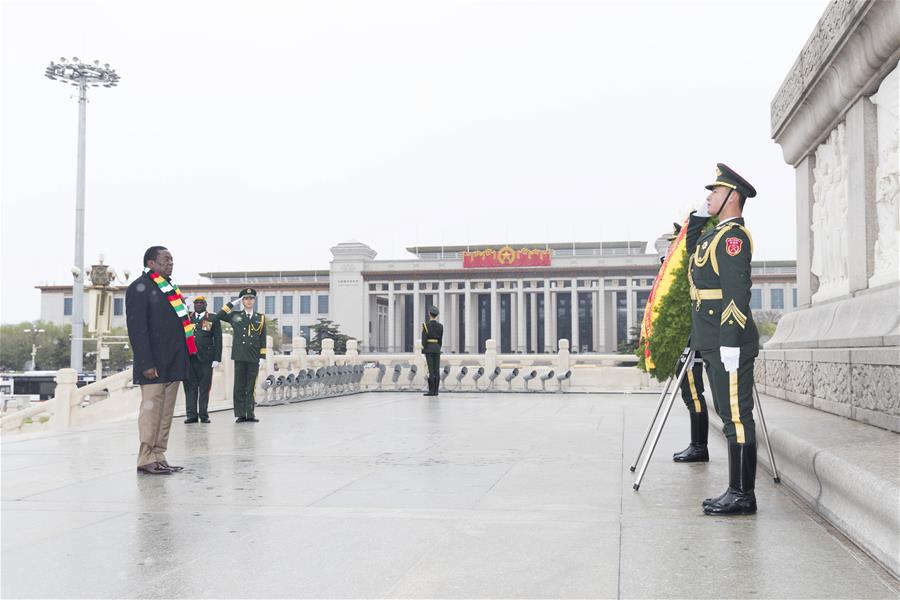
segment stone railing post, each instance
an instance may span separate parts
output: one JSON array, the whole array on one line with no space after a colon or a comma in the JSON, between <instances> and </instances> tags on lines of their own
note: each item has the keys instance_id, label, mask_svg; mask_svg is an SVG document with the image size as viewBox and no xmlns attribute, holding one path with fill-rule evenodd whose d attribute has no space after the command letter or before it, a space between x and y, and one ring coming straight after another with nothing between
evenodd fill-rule
<instances>
[{"instance_id":1,"label":"stone railing post","mask_svg":"<svg viewBox=\"0 0 900 600\"><path fill-rule=\"evenodd\" d=\"M411 362L417 366L418 373L427 378L427 366L423 351L423 347L420 339L414 339L414 346Z\"/></svg>"},{"instance_id":2,"label":"stone railing post","mask_svg":"<svg viewBox=\"0 0 900 600\"><path fill-rule=\"evenodd\" d=\"M294 336L292 342L292 357L298 369L306 369L308 361L307 348L307 342L304 336Z\"/></svg>"},{"instance_id":3,"label":"stone railing post","mask_svg":"<svg viewBox=\"0 0 900 600\"><path fill-rule=\"evenodd\" d=\"M321 356L325 366L333 366L335 363L334 340L330 338L327 338L322 341L322 347Z\"/></svg>"},{"instance_id":4,"label":"stone railing post","mask_svg":"<svg viewBox=\"0 0 900 600\"><path fill-rule=\"evenodd\" d=\"M266 354L265 369L267 374L274 373L274 360L273 337L271 336L266 336Z\"/></svg>"},{"instance_id":5,"label":"stone railing post","mask_svg":"<svg viewBox=\"0 0 900 600\"><path fill-rule=\"evenodd\" d=\"M557 373L560 374L565 373L570 367L570 353L569 348L570 342L566 339L559 339L559 349L557 361Z\"/></svg>"},{"instance_id":6,"label":"stone railing post","mask_svg":"<svg viewBox=\"0 0 900 600\"><path fill-rule=\"evenodd\" d=\"M491 374L497 365L497 359L496 340L488 339L485 343L485 376Z\"/></svg>"},{"instance_id":7,"label":"stone railing post","mask_svg":"<svg viewBox=\"0 0 900 600\"><path fill-rule=\"evenodd\" d=\"M66 429L70 426L71 418L71 400L73 392L77 389L77 384L78 376L76 370L69 368L65 368L58 371L56 377L56 386L54 394L54 400L53 415L51 420L53 428L59 430Z\"/></svg>"},{"instance_id":8,"label":"stone railing post","mask_svg":"<svg viewBox=\"0 0 900 600\"><path fill-rule=\"evenodd\" d=\"M222 339L222 362L219 367L224 380L223 398L226 402L233 403L234 370L234 362L232 358L233 335L229 334L223 334Z\"/></svg>"},{"instance_id":9,"label":"stone railing post","mask_svg":"<svg viewBox=\"0 0 900 600\"><path fill-rule=\"evenodd\" d=\"M354 339L348 339L346 346L346 364L357 364L359 361L358 341Z\"/></svg>"}]
</instances>

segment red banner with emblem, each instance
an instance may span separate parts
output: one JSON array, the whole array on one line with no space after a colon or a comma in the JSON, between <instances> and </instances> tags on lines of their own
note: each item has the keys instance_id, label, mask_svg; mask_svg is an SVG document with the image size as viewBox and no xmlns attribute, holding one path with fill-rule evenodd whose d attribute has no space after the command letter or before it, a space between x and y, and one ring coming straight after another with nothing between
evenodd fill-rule
<instances>
[{"instance_id":1,"label":"red banner with emblem","mask_svg":"<svg viewBox=\"0 0 900 600\"><path fill-rule=\"evenodd\" d=\"M551 250L521 248L517 250L509 246L505 246L497 250L489 249L471 252L464 252L463 259L463 268L471 268L524 267L551 266Z\"/></svg>"}]
</instances>

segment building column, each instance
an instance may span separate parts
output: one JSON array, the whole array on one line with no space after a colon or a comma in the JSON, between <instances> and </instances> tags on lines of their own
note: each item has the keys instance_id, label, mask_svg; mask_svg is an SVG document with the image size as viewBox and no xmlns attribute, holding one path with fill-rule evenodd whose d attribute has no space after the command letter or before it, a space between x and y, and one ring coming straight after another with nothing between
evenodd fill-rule
<instances>
[{"instance_id":1,"label":"building column","mask_svg":"<svg viewBox=\"0 0 900 600\"><path fill-rule=\"evenodd\" d=\"M448 315L444 313L447 307L446 296L445 283L442 279L438 284L437 306L443 319L447 319Z\"/></svg>"},{"instance_id":2,"label":"building column","mask_svg":"<svg viewBox=\"0 0 900 600\"><path fill-rule=\"evenodd\" d=\"M387 320L386 350L389 354L394 352L396 336L395 333L395 295L393 289L393 283L389 283L388 299Z\"/></svg>"},{"instance_id":3,"label":"building column","mask_svg":"<svg viewBox=\"0 0 900 600\"><path fill-rule=\"evenodd\" d=\"M544 350L537 347L538 335L538 327L539 323L538 318L538 294L535 292L529 292L530 304L530 311L531 327L530 332L531 336L530 345L533 353L540 353Z\"/></svg>"},{"instance_id":4,"label":"building column","mask_svg":"<svg viewBox=\"0 0 900 600\"><path fill-rule=\"evenodd\" d=\"M418 332L418 325L422 320L421 296L419 288L420 282L413 282L413 326L416 327L416 331ZM416 335L413 336L415 341Z\"/></svg>"},{"instance_id":5,"label":"building column","mask_svg":"<svg viewBox=\"0 0 900 600\"><path fill-rule=\"evenodd\" d=\"M555 342L551 337L551 323L555 314L555 310L551 303L552 296L550 288L550 280L545 278L544 283L544 342L545 348L540 351L550 353L555 353Z\"/></svg>"},{"instance_id":6,"label":"building column","mask_svg":"<svg viewBox=\"0 0 900 600\"><path fill-rule=\"evenodd\" d=\"M603 292L602 291L603 280L601 278L597 284L598 286L596 291L592 292L592 311L593 333L594 342L592 350L595 352L601 352L603 347L603 327L600 322L603 316L603 312L601 306Z\"/></svg>"},{"instance_id":7,"label":"building column","mask_svg":"<svg viewBox=\"0 0 900 600\"><path fill-rule=\"evenodd\" d=\"M521 353L525 353L526 349L526 320L529 316L526 314L525 295L523 286L523 282L520 278L517 283L516 329L517 333L517 344L515 350Z\"/></svg>"},{"instance_id":8,"label":"building column","mask_svg":"<svg viewBox=\"0 0 900 600\"><path fill-rule=\"evenodd\" d=\"M458 351L458 343L457 339L458 333L458 295L453 293L444 295L442 286L442 297L444 298L442 312L442 323L444 324L445 340L443 347L454 353Z\"/></svg>"},{"instance_id":9,"label":"building column","mask_svg":"<svg viewBox=\"0 0 900 600\"><path fill-rule=\"evenodd\" d=\"M364 284L363 299L363 329L361 339L361 352L365 353L369 352L370 328L370 316L372 296L369 293L367 284Z\"/></svg>"},{"instance_id":10,"label":"building column","mask_svg":"<svg viewBox=\"0 0 900 600\"><path fill-rule=\"evenodd\" d=\"M622 341L628 341L630 338L631 331L634 324L634 310L635 308L633 282L631 277L627 278L626 295L626 340L619 340Z\"/></svg>"},{"instance_id":11,"label":"building column","mask_svg":"<svg viewBox=\"0 0 900 600\"><path fill-rule=\"evenodd\" d=\"M497 280L492 280L491 284L490 295L491 309L490 307L491 321L491 338L497 342L497 347L501 348L499 320L499 297L497 291Z\"/></svg>"},{"instance_id":12,"label":"building column","mask_svg":"<svg viewBox=\"0 0 900 600\"><path fill-rule=\"evenodd\" d=\"M577 280L573 278L571 281L572 288L571 293L571 309L570 313L571 325L571 334L570 345L571 351L580 352L579 318Z\"/></svg>"},{"instance_id":13,"label":"building column","mask_svg":"<svg viewBox=\"0 0 900 600\"><path fill-rule=\"evenodd\" d=\"M874 271L874 244L878 235L877 212L875 204L876 169L878 162L876 118L876 107L868 97L860 97L846 115L846 146L848 161L847 169L849 198L847 205L848 250L847 264L850 293L868 288L869 279Z\"/></svg>"},{"instance_id":14,"label":"building column","mask_svg":"<svg viewBox=\"0 0 900 600\"><path fill-rule=\"evenodd\" d=\"M466 280L465 285L465 344L467 352L473 354L477 353L478 345L475 322L477 318L477 311L473 301L474 296L470 280Z\"/></svg>"}]
</instances>

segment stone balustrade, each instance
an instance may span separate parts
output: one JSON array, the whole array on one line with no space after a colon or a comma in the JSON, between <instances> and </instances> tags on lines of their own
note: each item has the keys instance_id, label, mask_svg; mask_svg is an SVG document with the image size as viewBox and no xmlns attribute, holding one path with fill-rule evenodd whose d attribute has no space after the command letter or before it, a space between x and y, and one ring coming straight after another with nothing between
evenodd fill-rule
<instances>
[{"instance_id":1,"label":"stone balustrade","mask_svg":"<svg viewBox=\"0 0 900 600\"><path fill-rule=\"evenodd\" d=\"M441 364L445 372L441 386L442 391L561 391L584 392L629 391L650 387L650 378L636 368L637 358L631 355L601 354L570 354L568 340L561 340L556 354L498 354L496 340L487 340L485 354L443 354ZM428 369L418 340L412 353L380 354L360 354L357 340L348 340L345 354L335 354L333 339L324 339L321 354L309 355L305 338L294 337L291 354L275 355L269 336L267 358L257 380L257 401L263 404L273 404L366 391L391 390L423 391ZM80 388L76 387L77 376L72 369L58 371L55 396L52 400L5 416L0 423L4 433L45 428L60 429L108 422L136 417L140 405L140 387L132 384L132 370L126 370ZM233 361L226 359L214 371L209 407L210 411L232 408ZM232 336L225 334L223 338L223 358L231 355ZM184 408L184 392L181 388L176 401L176 415ZM484 376L475 377L480 368Z\"/></svg>"}]
</instances>

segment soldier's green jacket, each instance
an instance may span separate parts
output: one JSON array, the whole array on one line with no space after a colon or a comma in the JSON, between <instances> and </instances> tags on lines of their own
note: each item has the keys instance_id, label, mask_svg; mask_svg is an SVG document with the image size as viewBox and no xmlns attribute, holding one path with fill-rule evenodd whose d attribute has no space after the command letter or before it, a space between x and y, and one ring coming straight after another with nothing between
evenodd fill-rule
<instances>
[{"instance_id":1,"label":"soldier's green jacket","mask_svg":"<svg viewBox=\"0 0 900 600\"><path fill-rule=\"evenodd\" d=\"M759 335L750 310L752 280L751 279L752 239L741 218L731 219L700 235L709 218L691 214L686 235L686 248L690 259L688 269L691 292L692 320L691 349L702 351L716 349L722 346L741 347L741 357L754 356L758 354Z\"/></svg>"},{"instance_id":2,"label":"soldier's green jacket","mask_svg":"<svg viewBox=\"0 0 900 600\"><path fill-rule=\"evenodd\" d=\"M255 311L250 318L244 310L235 311L229 301L215 316L220 320L230 323L233 329L232 361L257 362L262 358L266 358L266 316Z\"/></svg>"},{"instance_id":3,"label":"soldier's green jacket","mask_svg":"<svg viewBox=\"0 0 900 600\"><path fill-rule=\"evenodd\" d=\"M429 320L422 324L421 338L423 353L427 354L432 353L440 353L442 348L443 327L441 323L436 320Z\"/></svg>"}]
</instances>

